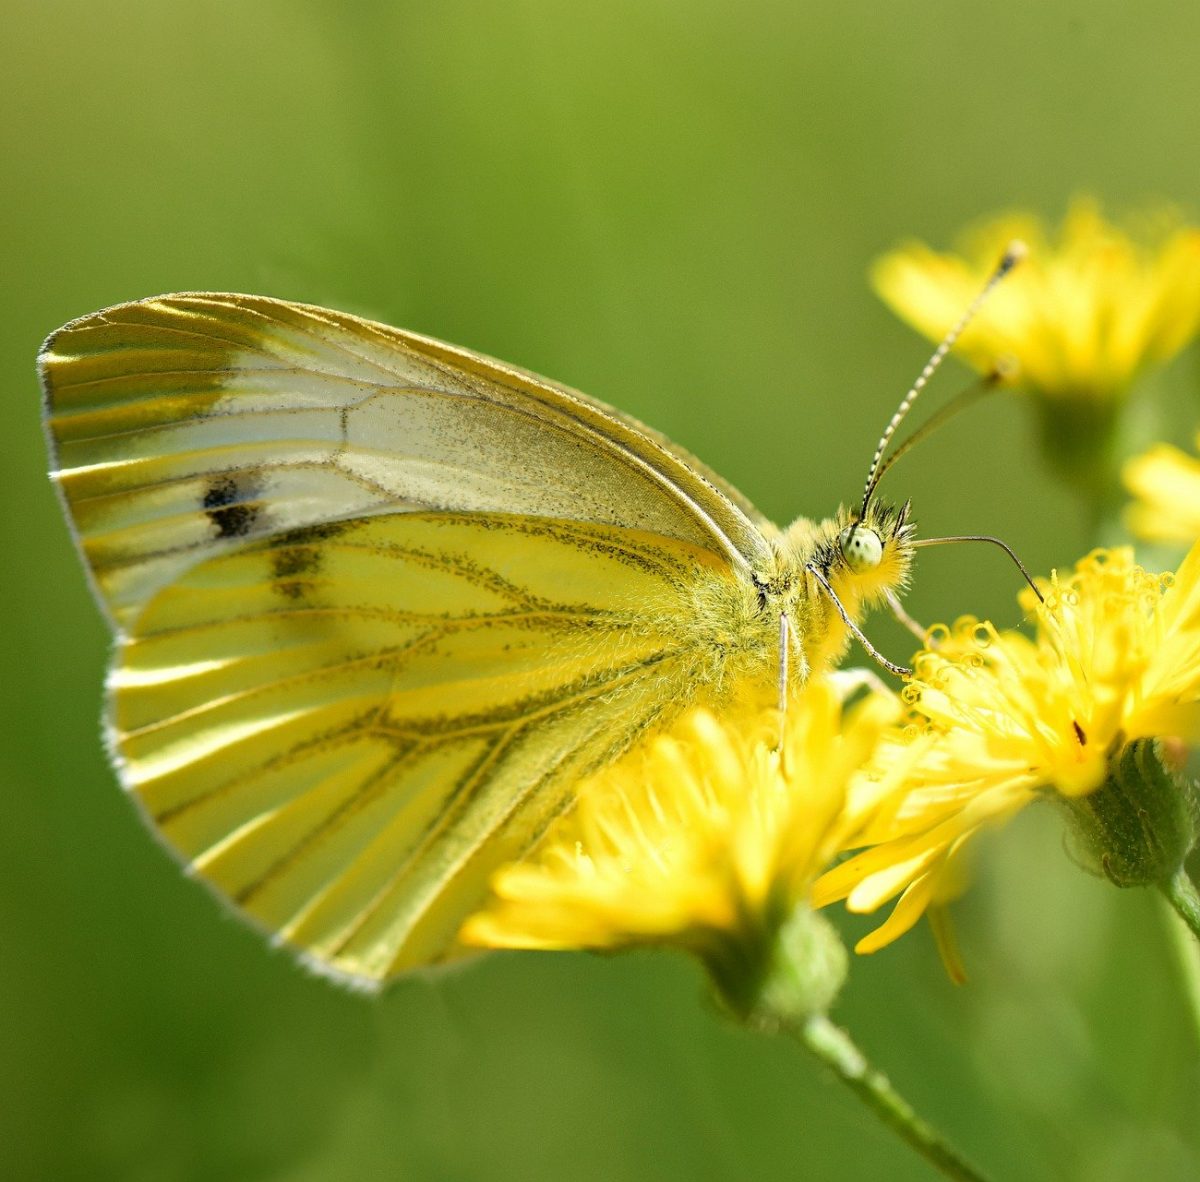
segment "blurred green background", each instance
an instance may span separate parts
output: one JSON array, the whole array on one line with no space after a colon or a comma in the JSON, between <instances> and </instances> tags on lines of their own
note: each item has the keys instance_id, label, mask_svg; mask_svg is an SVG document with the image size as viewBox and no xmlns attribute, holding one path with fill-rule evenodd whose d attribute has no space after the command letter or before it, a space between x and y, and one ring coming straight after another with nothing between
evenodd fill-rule
<instances>
[{"instance_id":1,"label":"blurred green background","mask_svg":"<svg viewBox=\"0 0 1200 1182\"><path fill-rule=\"evenodd\" d=\"M304 0L10 0L0 6L0 205L3 528L0 882L0 1176L27 1179L555 1179L926 1178L930 1174L796 1048L735 1030L714 1011L692 966L667 956L501 955L364 1000L306 975L186 881L124 801L103 756L97 723L107 643L46 477L33 360L40 339L65 320L115 302L176 289L242 290L335 305L477 348L571 383L640 416L705 458L776 518L825 513L857 493L879 431L928 351L869 294L864 273L873 255L913 233L943 246L965 222L1015 204L1058 218L1073 192L1093 191L1115 212L1159 194L1196 210L1199 8L1172 0L965 5L942 0L825 4L656 0L445 0L433 4ZM837 1015L915 1103L997 1179L1192 1179L1200 1174L1200 1061L1159 910L1144 892L1118 892L1079 873L1064 854L1056 817L1036 809L985 844L978 883L957 911L972 983L950 986L923 929L855 968ZM912 495L923 532L995 531L1037 572L1074 561L1085 545L1075 503L1041 471L1026 407L1001 397L959 419L889 477L892 493ZM1015 574L996 554L965 549L924 554L910 606L925 621L972 611L1015 622ZM1194 413L1194 353L1155 383L1177 428ZM871 634L899 659L911 648L885 620Z\"/></svg>"}]
</instances>

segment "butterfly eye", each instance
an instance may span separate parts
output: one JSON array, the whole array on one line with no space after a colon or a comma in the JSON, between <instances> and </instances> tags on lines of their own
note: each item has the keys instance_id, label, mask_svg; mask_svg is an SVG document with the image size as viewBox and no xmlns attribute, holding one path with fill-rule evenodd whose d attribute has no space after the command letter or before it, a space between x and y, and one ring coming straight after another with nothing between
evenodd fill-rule
<instances>
[{"instance_id":1,"label":"butterfly eye","mask_svg":"<svg viewBox=\"0 0 1200 1182\"><path fill-rule=\"evenodd\" d=\"M878 534L874 530L861 525L852 525L845 528L839 535L839 546L843 557L853 572L860 572L876 568L882 560L883 544Z\"/></svg>"}]
</instances>

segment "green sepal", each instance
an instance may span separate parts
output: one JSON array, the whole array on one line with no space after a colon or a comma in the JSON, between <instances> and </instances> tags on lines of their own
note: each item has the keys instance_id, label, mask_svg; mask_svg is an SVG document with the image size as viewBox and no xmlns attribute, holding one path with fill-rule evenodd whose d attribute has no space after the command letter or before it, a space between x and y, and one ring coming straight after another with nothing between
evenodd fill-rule
<instances>
[{"instance_id":1,"label":"green sepal","mask_svg":"<svg viewBox=\"0 0 1200 1182\"><path fill-rule=\"evenodd\" d=\"M1120 887L1158 885L1172 878L1196 843L1198 810L1197 785L1167 765L1159 741L1145 738L1127 743L1109 757L1107 778L1098 790L1080 797L1059 798L1068 816L1077 841L1076 852L1085 866Z\"/></svg>"},{"instance_id":2,"label":"green sepal","mask_svg":"<svg viewBox=\"0 0 1200 1182\"><path fill-rule=\"evenodd\" d=\"M744 946L737 955L710 955L702 957L720 998L740 1021L761 1028L771 1029L801 1021L815 1014L824 1014L830 1009L847 975L849 956L839 936L827 919L800 902L779 923L770 925L752 951Z\"/></svg>"}]
</instances>

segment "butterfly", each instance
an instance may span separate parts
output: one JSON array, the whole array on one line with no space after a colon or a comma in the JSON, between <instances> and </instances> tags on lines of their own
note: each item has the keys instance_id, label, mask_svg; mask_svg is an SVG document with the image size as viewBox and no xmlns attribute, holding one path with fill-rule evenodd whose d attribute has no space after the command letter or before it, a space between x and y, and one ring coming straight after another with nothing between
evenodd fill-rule
<instances>
[{"instance_id":1,"label":"butterfly","mask_svg":"<svg viewBox=\"0 0 1200 1182\"><path fill-rule=\"evenodd\" d=\"M841 654L863 613L905 583L914 544L909 514L866 495L860 510L779 530L712 470L650 428L586 395L477 353L331 310L249 295L190 293L125 303L73 321L48 337L39 357L54 475L96 594L115 633L105 718L108 746L119 777L150 825L193 875L316 969L365 986L464 954L456 932L485 896L490 873L527 853L554 819L570 808L580 781L692 706L782 700Z\"/></svg>"}]
</instances>

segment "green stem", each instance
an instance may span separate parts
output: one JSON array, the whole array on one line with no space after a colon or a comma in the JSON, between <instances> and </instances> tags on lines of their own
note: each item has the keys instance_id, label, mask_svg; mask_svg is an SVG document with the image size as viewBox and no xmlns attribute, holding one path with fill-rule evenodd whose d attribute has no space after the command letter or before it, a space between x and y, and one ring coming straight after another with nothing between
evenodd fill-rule
<instances>
[{"instance_id":1,"label":"green stem","mask_svg":"<svg viewBox=\"0 0 1200 1182\"><path fill-rule=\"evenodd\" d=\"M1162 912L1180 979L1180 984L1196 1036L1200 1041L1200 945L1195 937L1195 929L1193 925L1181 917L1182 913L1172 897L1169 884L1164 884L1160 890L1171 909L1163 908ZM1190 896L1190 910L1194 917L1196 908L1196 892L1189 880L1184 887L1184 896Z\"/></svg>"},{"instance_id":2,"label":"green stem","mask_svg":"<svg viewBox=\"0 0 1200 1182\"><path fill-rule=\"evenodd\" d=\"M1200 896L1185 869L1181 866L1171 878L1160 883L1158 887L1195 938L1200 941Z\"/></svg>"},{"instance_id":3,"label":"green stem","mask_svg":"<svg viewBox=\"0 0 1200 1182\"><path fill-rule=\"evenodd\" d=\"M1038 416L1043 455L1052 471L1075 492L1083 511L1086 532L1093 546L1115 544L1114 530L1119 530L1120 510L1124 495L1119 477L1120 461L1118 445L1122 427L1123 400L1116 393L1100 390L1081 390L1052 396L1042 395L1032 400Z\"/></svg>"},{"instance_id":4,"label":"green stem","mask_svg":"<svg viewBox=\"0 0 1200 1182\"><path fill-rule=\"evenodd\" d=\"M984 1176L968 1164L896 1091L885 1075L872 1067L847 1033L823 1015L816 1014L788 1027L807 1049L831 1069L889 1127L929 1163L946 1177L961 1182L985 1182Z\"/></svg>"}]
</instances>

